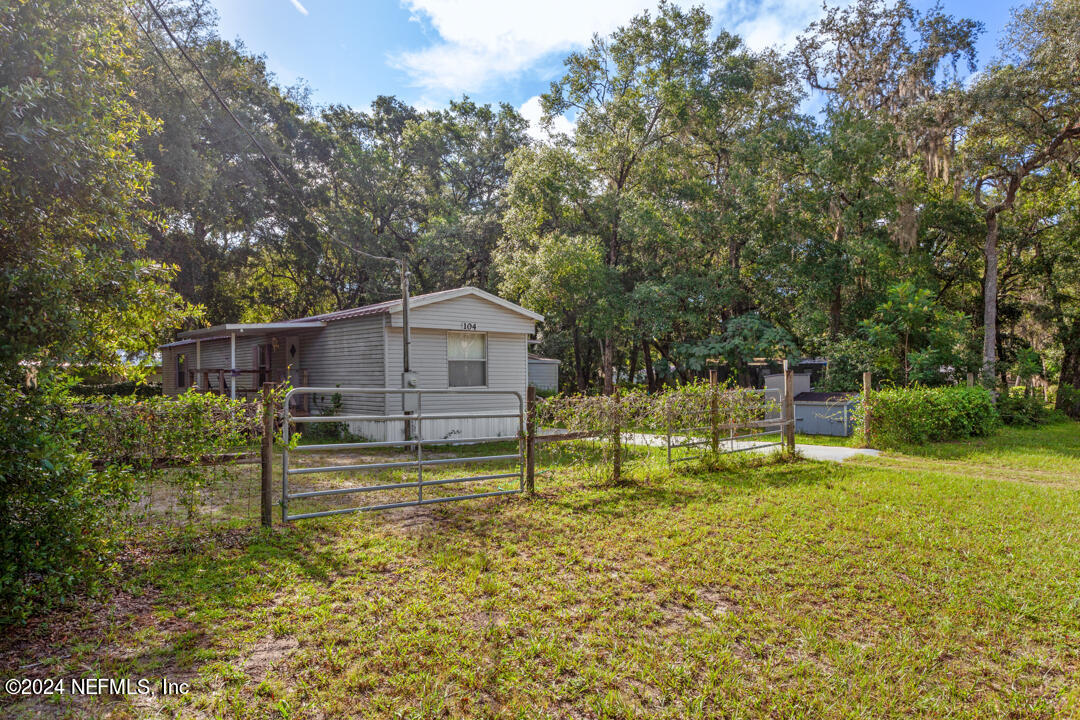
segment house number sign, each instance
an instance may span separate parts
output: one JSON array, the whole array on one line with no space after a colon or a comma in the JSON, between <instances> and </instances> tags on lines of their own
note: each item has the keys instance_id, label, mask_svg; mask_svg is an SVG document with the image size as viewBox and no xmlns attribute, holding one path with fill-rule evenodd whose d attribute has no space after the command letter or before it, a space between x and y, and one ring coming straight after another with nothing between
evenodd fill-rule
<instances>
[{"instance_id":1,"label":"house number sign","mask_svg":"<svg viewBox=\"0 0 1080 720\"><path fill-rule=\"evenodd\" d=\"M475 331L477 326L475 322L462 321L461 326L462 330L471 331Z\"/></svg>"}]
</instances>

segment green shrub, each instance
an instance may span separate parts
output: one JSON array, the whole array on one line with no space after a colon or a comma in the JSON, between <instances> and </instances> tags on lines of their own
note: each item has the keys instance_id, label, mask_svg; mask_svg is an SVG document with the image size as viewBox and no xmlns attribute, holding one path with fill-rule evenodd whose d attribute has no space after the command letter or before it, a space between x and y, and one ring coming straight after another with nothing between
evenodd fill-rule
<instances>
[{"instance_id":1,"label":"green shrub","mask_svg":"<svg viewBox=\"0 0 1080 720\"><path fill-rule=\"evenodd\" d=\"M72 386L68 393L73 396L85 398L105 396L124 396L131 395L141 398L162 396L162 386L158 384L138 383L134 381L123 381L123 382L100 384L87 384L81 383Z\"/></svg>"},{"instance_id":2,"label":"green shrub","mask_svg":"<svg viewBox=\"0 0 1080 720\"><path fill-rule=\"evenodd\" d=\"M190 391L175 397L160 396L145 398L130 396L100 397L70 405L69 415L78 425L78 448L88 453L96 464L107 467L128 467L144 480L166 479L178 489L179 500L193 518L204 493L228 477L228 467L233 460L226 454L255 447L261 432L260 413L257 404L218 395Z\"/></svg>"},{"instance_id":3,"label":"green shrub","mask_svg":"<svg viewBox=\"0 0 1080 720\"><path fill-rule=\"evenodd\" d=\"M1065 413L1069 417L1073 419L1080 420L1080 388L1076 388L1067 383L1062 383L1057 389L1055 401L1055 409Z\"/></svg>"},{"instance_id":4,"label":"green shrub","mask_svg":"<svg viewBox=\"0 0 1080 720\"><path fill-rule=\"evenodd\" d=\"M997 402L997 409L1002 422L1007 425L1016 426L1033 426L1044 422L1049 416L1043 399L1029 392L1024 392L1022 388L1018 388L1013 391L1002 392L999 396Z\"/></svg>"},{"instance_id":5,"label":"green shrub","mask_svg":"<svg viewBox=\"0 0 1080 720\"><path fill-rule=\"evenodd\" d=\"M869 416L870 444L875 447L885 448L989 435L999 426L1000 420L990 393L983 388L954 386L930 388L917 385L905 388L887 388L871 394L869 405L860 402L856 409L856 437L863 437Z\"/></svg>"},{"instance_id":6,"label":"green shrub","mask_svg":"<svg viewBox=\"0 0 1080 720\"><path fill-rule=\"evenodd\" d=\"M66 411L61 390L4 383L0 383L0 427L4 428L0 444L0 625L23 621L36 610L62 604L77 592L92 591L99 585L108 569L114 526L132 496L133 480L131 473L116 467L94 470L88 455L76 447L77 424Z\"/></svg>"}]
</instances>

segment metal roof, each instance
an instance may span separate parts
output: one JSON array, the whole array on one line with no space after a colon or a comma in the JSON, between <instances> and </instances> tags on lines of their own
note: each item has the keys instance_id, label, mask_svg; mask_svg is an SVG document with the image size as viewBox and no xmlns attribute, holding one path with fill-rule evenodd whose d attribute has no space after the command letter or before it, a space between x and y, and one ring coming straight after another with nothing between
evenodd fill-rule
<instances>
[{"instance_id":1,"label":"metal roof","mask_svg":"<svg viewBox=\"0 0 1080 720\"><path fill-rule=\"evenodd\" d=\"M228 337L232 334L264 334L276 331L291 331L299 329L324 327L327 322L380 314L401 312L401 299L395 299L360 307L347 309L296 319L270 323L232 323L178 333L178 337L187 340L201 339L214 340ZM544 316L485 291L469 286L459 288L419 295L410 298L410 309L466 295L472 295L539 322ZM172 347L174 343L159 347Z\"/></svg>"},{"instance_id":2,"label":"metal roof","mask_svg":"<svg viewBox=\"0 0 1080 720\"><path fill-rule=\"evenodd\" d=\"M535 361L540 362L561 364L561 360L552 358L548 358L533 354L529 352L528 357L528 361Z\"/></svg>"},{"instance_id":3,"label":"metal roof","mask_svg":"<svg viewBox=\"0 0 1080 720\"><path fill-rule=\"evenodd\" d=\"M191 344L194 344L197 340L195 339L187 339L185 340L180 340L158 346L160 349L169 348ZM229 335L218 335L220 336L206 337L200 337L198 340L207 341L228 339Z\"/></svg>"},{"instance_id":4,"label":"metal roof","mask_svg":"<svg viewBox=\"0 0 1080 720\"><path fill-rule=\"evenodd\" d=\"M794 395L794 402L820 402L843 403L850 402L858 397L858 393L852 392L815 392L807 391Z\"/></svg>"},{"instance_id":5,"label":"metal roof","mask_svg":"<svg viewBox=\"0 0 1080 720\"><path fill-rule=\"evenodd\" d=\"M290 331L299 329L314 328L320 328L325 326L325 322L315 321L285 321L281 322L259 323L231 323L178 333L178 338L193 339L218 339L214 337L209 337L223 334L227 337L233 334L241 335L246 334L253 334L257 335L282 330Z\"/></svg>"}]
</instances>

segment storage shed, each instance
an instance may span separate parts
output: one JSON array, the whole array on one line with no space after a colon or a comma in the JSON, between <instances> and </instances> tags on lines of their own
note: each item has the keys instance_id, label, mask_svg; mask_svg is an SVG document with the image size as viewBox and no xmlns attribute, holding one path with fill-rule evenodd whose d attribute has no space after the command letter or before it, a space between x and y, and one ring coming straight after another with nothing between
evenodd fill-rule
<instances>
[{"instance_id":1,"label":"storage shed","mask_svg":"<svg viewBox=\"0 0 1080 720\"><path fill-rule=\"evenodd\" d=\"M175 395L190 389L251 398L264 383L289 379L294 386L401 388L403 366L401 300L392 301L275 323L227 324L179 334L181 340L161 347L164 394ZM478 288L464 287L410 298L409 315L411 329L410 368L422 389L464 388L517 391L524 397L528 378L528 341L543 316ZM316 414L401 415L401 394L343 394L299 399L292 411ZM515 418L425 420L423 430L425 438L516 436L518 426ZM424 413L517 413L518 403L512 395L424 395ZM404 438L404 422L362 421L348 423L351 432L373 440L396 440Z\"/></svg>"},{"instance_id":2,"label":"storage shed","mask_svg":"<svg viewBox=\"0 0 1080 720\"><path fill-rule=\"evenodd\" d=\"M793 377L794 405L796 426L796 432L813 435L851 436L854 422L853 409L859 395L853 392L811 392L811 375L807 373L795 373ZM784 374L772 374L765 377L766 388L777 390L783 399L784 390Z\"/></svg>"},{"instance_id":3,"label":"storage shed","mask_svg":"<svg viewBox=\"0 0 1080 720\"><path fill-rule=\"evenodd\" d=\"M561 361L553 358L547 358L532 354L528 354L528 384L542 391L558 391L558 374Z\"/></svg>"}]
</instances>

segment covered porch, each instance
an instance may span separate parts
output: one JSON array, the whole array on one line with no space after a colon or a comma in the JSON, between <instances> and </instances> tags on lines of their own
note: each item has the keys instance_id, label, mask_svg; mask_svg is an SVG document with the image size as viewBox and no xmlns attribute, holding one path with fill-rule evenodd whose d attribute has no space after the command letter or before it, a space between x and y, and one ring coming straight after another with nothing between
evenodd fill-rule
<instances>
[{"instance_id":1,"label":"covered porch","mask_svg":"<svg viewBox=\"0 0 1080 720\"><path fill-rule=\"evenodd\" d=\"M322 321L298 321L265 323L232 323L179 333L180 343L194 350L177 356L176 374L178 386L202 392L226 395L234 399L252 399L259 393L264 382L280 385L290 381L295 387L308 384L307 369L300 367L295 335L299 331L323 328L326 323ZM215 349L210 358L204 357L204 343ZM245 346L245 352L238 353L238 341ZM223 346L228 348L225 355L220 351Z\"/></svg>"}]
</instances>

